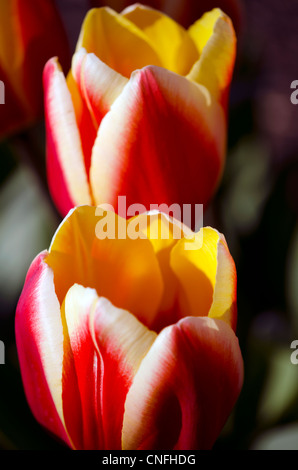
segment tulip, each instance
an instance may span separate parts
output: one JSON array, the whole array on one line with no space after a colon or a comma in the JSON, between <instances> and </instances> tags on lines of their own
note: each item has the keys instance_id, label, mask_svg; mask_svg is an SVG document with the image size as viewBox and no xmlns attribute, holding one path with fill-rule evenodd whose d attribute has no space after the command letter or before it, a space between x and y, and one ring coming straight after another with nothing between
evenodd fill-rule
<instances>
[{"instance_id":1,"label":"tulip","mask_svg":"<svg viewBox=\"0 0 298 470\"><path fill-rule=\"evenodd\" d=\"M235 57L235 33L230 19L218 8L207 13L187 30L162 13L140 5L133 5L119 14L109 8L92 9L86 16L72 62L72 67L66 80L56 57L46 63L44 75L47 139L47 167L49 187L53 200L64 217L73 206L110 204L117 210L117 196L126 196L128 204L139 203L150 209L150 204L208 204L219 183L224 165L226 145L226 119L228 96Z\"/></svg>"},{"instance_id":2,"label":"tulip","mask_svg":"<svg viewBox=\"0 0 298 470\"><path fill-rule=\"evenodd\" d=\"M53 2L46 0L32 0L28 1L18 0L1 0L0 5L0 80L4 83L5 91L5 103L0 108L0 137L13 133L31 124L35 121L43 117L43 97L42 74L44 66L47 60L54 55L59 54L63 66L68 64L69 52L66 34L59 15Z\"/></svg>"},{"instance_id":3,"label":"tulip","mask_svg":"<svg viewBox=\"0 0 298 470\"><path fill-rule=\"evenodd\" d=\"M133 450L167 449L188 450L212 448L237 400L243 382L243 366L241 353L235 332L237 312L236 299L236 270L224 236L208 226L196 233L161 212L145 213L127 220L109 212L98 215L96 207L82 206L71 211L58 228L48 251L41 252L33 262L28 272L16 312L16 339L22 377L28 402L35 417L39 423L74 449ZM116 235L112 238L113 220Z\"/></svg>"}]
</instances>

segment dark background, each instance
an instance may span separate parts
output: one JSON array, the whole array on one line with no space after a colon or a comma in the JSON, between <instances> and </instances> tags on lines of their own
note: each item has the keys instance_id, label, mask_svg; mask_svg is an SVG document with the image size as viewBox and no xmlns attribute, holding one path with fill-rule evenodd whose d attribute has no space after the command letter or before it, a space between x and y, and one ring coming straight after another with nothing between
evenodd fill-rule
<instances>
[{"instance_id":1,"label":"dark background","mask_svg":"<svg viewBox=\"0 0 298 470\"><path fill-rule=\"evenodd\" d=\"M244 0L239 4L241 9L234 14L238 36L238 52L230 99L228 155L223 180L216 196L205 217L205 225L210 224L224 233L237 266L238 280L238 334L245 364L245 379L243 389L236 407L216 444L215 449L298 449L298 366L291 363L291 342L298 338L298 106L291 103L291 82L298 79L298 2L291 0ZM25 400L19 369L14 336L14 319L15 309L28 267L36 254L48 247L60 219L49 198L44 178L44 124L41 118L34 126L1 140L0 145L1 170L0 180L0 339L5 342L6 364L0 366L0 449L60 449L60 445L35 422ZM88 7L87 2L76 0L63 0L58 3L73 52L83 18ZM184 1L188 7L192 2Z\"/></svg>"}]
</instances>

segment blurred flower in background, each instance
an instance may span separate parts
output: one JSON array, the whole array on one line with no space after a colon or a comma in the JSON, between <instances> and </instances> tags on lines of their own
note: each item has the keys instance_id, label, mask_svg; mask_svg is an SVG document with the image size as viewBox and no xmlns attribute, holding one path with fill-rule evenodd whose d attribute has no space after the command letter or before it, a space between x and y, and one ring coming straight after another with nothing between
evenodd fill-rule
<instances>
[{"instance_id":1,"label":"blurred flower in background","mask_svg":"<svg viewBox=\"0 0 298 470\"><path fill-rule=\"evenodd\" d=\"M2 0L0 6L0 79L4 82L5 90L5 103L2 107L0 115L0 138L17 131L38 120L43 118L43 104L42 73L46 60L55 55L59 55L62 65L66 67L69 65L69 50L68 39L59 13L54 2L46 0L32 0L28 1L16 0Z\"/></svg>"}]
</instances>

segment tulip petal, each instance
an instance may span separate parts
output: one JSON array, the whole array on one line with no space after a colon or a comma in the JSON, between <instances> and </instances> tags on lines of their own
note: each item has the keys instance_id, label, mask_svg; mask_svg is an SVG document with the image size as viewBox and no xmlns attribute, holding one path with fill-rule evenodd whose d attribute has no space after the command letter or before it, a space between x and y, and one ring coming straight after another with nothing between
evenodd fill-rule
<instances>
[{"instance_id":1,"label":"tulip petal","mask_svg":"<svg viewBox=\"0 0 298 470\"><path fill-rule=\"evenodd\" d=\"M64 369L63 384L63 408L66 426L69 430L76 449L90 450L104 447L102 424L98 410L98 397L101 393L99 379L102 372L102 367L94 345L89 326L89 320L98 298L95 290L82 287L78 285L73 285L68 292L62 307L62 313L65 324L64 329L64 358L63 365Z\"/></svg>"},{"instance_id":2,"label":"tulip petal","mask_svg":"<svg viewBox=\"0 0 298 470\"><path fill-rule=\"evenodd\" d=\"M70 93L73 104L78 128L80 135L81 142L87 178L89 182L89 176L91 161L91 156L93 147L96 137L98 129L98 126L86 103L81 94L78 86L74 78L71 69L68 74L66 79L68 88ZM67 213L63 214L67 216Z\"/></svg>"},{"instance_id":3,"label":"tulip petal","mask_svg":"<svg viewBox=\"0 0 298 470\"><path fill-rule=\"evenodd\" d=\"M59 303L54 290L53 273L49 266L44 262L47 252L42 252L33 262L28 272L23 290L17 306L15 323L16 341L22 377L27 399L35 418L48 430L59 437L72 447L72 444L66 432L62 408L62 369L63 347L63 335Z\"/></svg>"},{"instance_id":4,"label":"tulip petal","mask_svg":"<svg viewBox=\"0 0 298 470\"><path fill-rule=\"evenodd\" d=\"M124 411L124 405L127 393L138 367L150 348L156 337L155 333L149 330L132 315L127 311L118 309L113 306L110 301L104 298L100 298L95 309L91 329L93 329L94 341L97 345L98 351L102 360L104 371L101 377L101 391L100 400L104 433L105 449L121 449L121 434Z\"/></svg>"},{"instance_id":5,"label":"tulip petal","mask_svg":"<svg viewBox=\"0 0 298 470\"><path fill-rule=\"evenodd\" d=\"M84 161L81 142L72 101L62 70L60 69L56 59L51 59L47 64L44 71L45 104L46 112L47 142L47 166L49 185L54 201L62 214L67 213L69 209L76 205L83 204L91 204L91 199Z\"/></svg>"},{"instance_id":6,"label":"tulip petal","mask_svg":"<svg viewBox=\"0 0 298 470\"><path fill-rule=\"evenodd\" d=\"M230 253L226 242L223 236L220 236L217 248L217 263L216 280L213 295L213 301L208 316L212 318L217 318L225 321L231 326L234 331L236 331L237 321L237 275L234 261Z\"/></svg>"},{"instance_id":7,"label":"tulip petal","mask_svg":"<svg viewBox=\"0 0 298 470\"><path fill-rule=\"evenodd\" d=\"M81 93L96 123L97 129L103 117L109 110L112 104L122 91L128 80L120 74L116 72L99 59L93 54L87 54L84 49L80 49L74 56L72 66L73 74L79 87Z\"/></svg>"},{"instance_id":8,"label":"tulip petal","mask_svg":"<svg viewBox=\"0 0 298 470\"><path fill-rule=\"evenodd\" d=\"M176 275L179 280L181 290L179 295L180 305L180 309L183 315L202 316L207 316L224 320L234 329L236 328L237 313L236 306L236 285L237 279L235 265L233 259L230 254L224 237L215 230L207 227L200 230L193 241L183 239L176 244L171 253L171 266ZM186 243L194 245L186 247Z\"/></svg>"},{"instance_id":9,"label":"tulip petal","mask_svg":"<svg viewBox=\"0 0 298 470\"><path fill-rule=\"evenodd\" d=\"M189 34L193 39L200 53L200 58L194 65L188 76L188 78L207 87L212 95L221 102L225 110L227 106L229 87L231 81L236 53L236 38L234 29L230 18L217 8L205 14L195 23L189 29Z\"/></svg>"},{"instance_id":10,"label":"tulip petal","mask_svg":"<svg viewBox=\"0 0 298 470\"><path fill-rule=\"evenodd\" d=\"M66 379L63 384L64 388L63 399L69 412L65 417L67 426L74 436L80 435L76 448L88 450L97 449L121 450L121 433L124 410L124 404L128 389L141 362L156 338L156 333L150 331L132 315L127 311L115 308L106 298L98 298L95 290L76 285L70 288L66 296L64 306L65 318L70 350L65 350L65 355L70 356L74 364L74 368L65 371ZM78 386L80 397L79 401L73 399L73 392Z\"/></svg>"},{"instance_id":11,"label":"tulip petal","mask_svg":"<svg viewBox=\"0 0 298 470\"><path fill-rule=\"evenodd\" d=\"M95 288L98 294L111 300L116 307L127 309L147 325L151 325L157 315L164 288L160 269L151 244L148 239L131 239L130 223L111 212L111 227L118 225L124 228L124 238L118 238L118 230L105 236L104 230L107 219L98 215L96 207L82 206L70 212L58 229L53 239L46 261L54 272L54 278L57 295L61 303L70 287L76 283L86 287Z\"/></svg>"},{"instance_id":12,"label":"tulip petal","mask_svg":"<svg viewBox=\"0 0 298 470\"><path fill-rule=\"evenodd\" d=\"M205 204L213 194L222 171L225 151L225 119L221 107L212 100L206 89L178 75L161 68L149 66L134 74L129 82L102 121L93 150L90 177L93 195L97 204L108 203L116 207L118 195L126 195L127 206L133 204L137 201L149 210L151 205L162 202L168 205L175 204Z\"/></svg>"},{"instance_id":13,"label":"tulip petal","mask_svg":"<svg viewBox=\"0 0 298 470\"><path fill-rule=\"evenodd\" d=\"M225 322L208 318L199 318L187 317L174 326L166 328L161 332L141 364L126 398L122 438L123 449L163 449L188 450L211 449L234 406L241 389L243 378L243 364L238 341L233 331Z\"/></svg>"},{"instance_id":14,"label":"tulip petal","mask_svg":"<svg viewBox=\"0 0 298 470\"><path fill-rule=\"evenodd\" d=\"M163 327L176 322L181 318L181 312L177 300L177 295L179 284L178 280L170 265L170 261L171 253L178 240L182 239L186 233L190 235L191 231L180 222L181 218L181 209L177 206L172 206L168 214L155 210L135 217L145 228L144 233L150 241L154 250L156 257L158 261L164 284L163 296L159 308L159 313L151 327L155 331L160 331ZM163 205L159 205L160 210L166 209ZM174 218L176 215L177 219Z\"/></svg>"},{"instance_id":15,"label":"tulip petal","mask_svg":"<svg viewBox=\"0 0 298 470\"><path fill-rule=\"evenodd\" d=\"M212 303L216 274L217 263L216 254L219 235L215 230L205 228L196 235L196 240L193 244L192 249L186 249L187 240L183 239L177 243L171 253L171 257L170 264L180 284L180 290L179 294L180 308L183 316L208 316Z\"/></svg>"},{"instance_id":16,"label":"tulip petal","mask_svg":"<svg viewBox=\"0 0 298 470\"><path fill-rule=\"evenodd\" d=\"M138 28L144 32L154 46L161 59L163 67L181 75L186 75L199 57L198 51L191 37L185 29L169 17L159 11L139 4L135 4L124 10L121 15L133 22ZM147 65L152 65L148 63Z\"/></svg>"},{"instance_id":17,"label":"tulip petal","mask_svg":"<svg viewBox=\"0 0 298 470\"><path fill-rule=\"evenodd\" d=\"M81 47L85 48L88 53L94 53L97 57L111 68L129 79L132 72L149 64L162 65L160 59L144 33L131 22L108 7L104 7L90 10L85 18L77 45L77 52Z\"/></svg>"}]
</instances>

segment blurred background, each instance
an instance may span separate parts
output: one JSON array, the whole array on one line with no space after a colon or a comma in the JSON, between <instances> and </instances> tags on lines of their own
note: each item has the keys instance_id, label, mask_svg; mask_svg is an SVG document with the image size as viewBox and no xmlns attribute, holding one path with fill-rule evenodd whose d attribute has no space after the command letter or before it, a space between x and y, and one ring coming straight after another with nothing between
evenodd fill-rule
<instances>
[{"instance_id":1,"label":"blurred background","mask_svg":"<svg viewBox=\"0 0 298 470\"><path fill-rule=\"evenodd\" d=\"M298 78L298 3L292 0L155 0L146 3L164 10L187 28L206 11L218 6L232 17L238 37L238 52L230 99L228 153L223 180L212 204L205 215L204 225L210 224L224 233L237 267L238 277L238 334L245 364L245 382L238 402L214 449L298 449L298 366L291 363L291 342L298 339L298 106L291 103L291 83ZM34 4L34 18L25 11L20 12L20 18L10 18L0 15L0 79L5 83L6 105L0 108L0 339L5 345L5 365L0 365L0 449L60 449L60 445L35 422L24 396L14 338L14 318L16 305L30 264L37 254L48 247L60 219L49 197L45 175L45 139L41 77L43 65L50 57L57 55L67 73L85 12L92 6L109 5L119 11L133 1L63 0L49 2L30 0L19 4ZM22 32L22 46L17 44L18 36L9 39L9 57L5 55L6 41L5 32L9 29ZM8 76L4 64L10 61L12 76ZM35 68L33 86L28 76ZM13 53L23 47L21 56ZM37 17L42 24L35 27ZM30 34L25 33L30 25Z\"/></svg>"}]
</instances>

